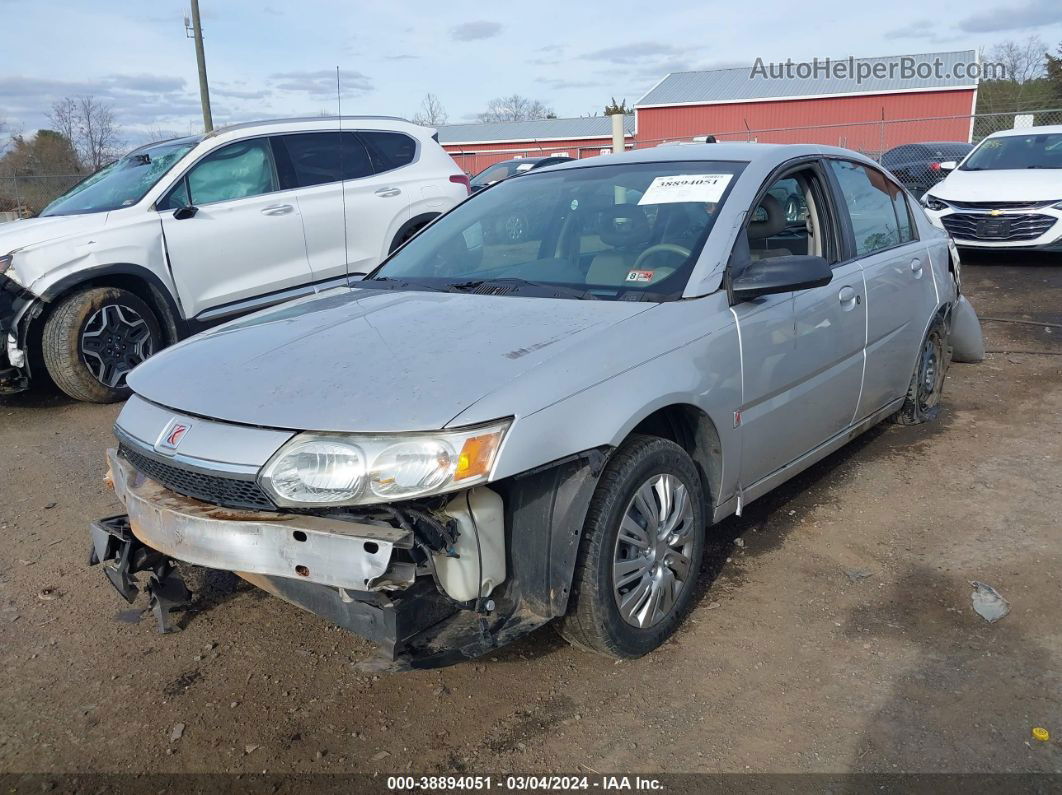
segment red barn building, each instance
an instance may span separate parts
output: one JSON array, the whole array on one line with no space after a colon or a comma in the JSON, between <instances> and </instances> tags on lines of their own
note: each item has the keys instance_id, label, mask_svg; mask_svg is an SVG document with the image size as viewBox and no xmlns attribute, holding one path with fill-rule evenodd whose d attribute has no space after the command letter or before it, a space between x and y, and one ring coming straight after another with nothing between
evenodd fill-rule
<instances>
[{"instance_id":1,"label":"red barn building","mask_svg":"<svg viewBox=\"0 0 1062 795\"><path fill-rule=\"evenodd\" d=\"M710 134L721 140L756 141L766 143L815 143L857 149L877 158L886 150L902 144L931 141L970 141L980 65L975 50L941 53L777 64L668 74L635 104L635 115L625 117L625 147L647 148L669 140L686 140ZM466 172L474 174L497 162L513 158L561 154L579 158L611 151L611 118L600 116L529 121L449 125L438 128L440 142Z\"/></svg>"},{"instance_id":2,"label":"red barn building","mask_svg":"<svg viewBox=\"0 0 1062 795\"><path fill-rule=\"evenodd\" d=\"M474 174L495 163L513 158L543 156L559 154L575 158L597 155L603 151L611 151L611 118L604 116L508 122L497 122L445 125L438 128L439 141L464 171ZM625 117L625 139L632 145L634 129L634 116Z\"/></svg>"},{"instance_id":3,"label":"red barn building","mask_svg":"<svg viewBox=\"0 0 1062 795\"><path fill-rule=\"evenodd\" d=\"M922 141L969 141L976 100L978 60L975 51L966 51L861 59L821 60L810 63L763 64L747 67L669 74L636 103L636 139L640 147L657 141L713 134L720 140L752 140L768 143L815 143L840 146L875 154L901 144Z\"/></svg>"}]
</instances>

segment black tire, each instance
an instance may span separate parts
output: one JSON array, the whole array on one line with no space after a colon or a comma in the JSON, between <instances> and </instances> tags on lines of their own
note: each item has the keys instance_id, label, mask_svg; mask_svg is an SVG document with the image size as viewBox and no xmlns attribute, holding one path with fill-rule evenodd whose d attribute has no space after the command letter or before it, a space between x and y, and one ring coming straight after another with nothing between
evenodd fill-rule
<instances>
[{"instance_id":1,"label":"black tire","mask_svg":"<svg viewBox=\"0 0 1062 795\"><path fill-rule=\"evenodd\" d=\"M156 314L146 302L130 292L112 287L98 287L76 292L60 300L44 324L42 339L42 352L48 374L62 391L76 400L98 403L108 403L123 400L131 394L125 380L128 370L161 348L164 341ZM100 348L92 354L85 351Z\"/></svg>"},{"instance_id":2,"label":"black tire","mask_svg":"<svg viewBox=\"0 0 1062 795\"><path fill-rule=\"evenodd\" d=\"M952 358L952 348L948 324L939 314L932 323L921 346L904 404L890 419L896 424L915 425L935 420L939 413L941 396L946 376Z\"/></svg>"},{"instance_id":3,"label":"black tire","mask_svg":"<svg viewBox=\"0 0 1062 795\"><path fill-rule=\"evenodd\" d=\"M703 487L695 464L680 446L661 437L632 436L611 458L595 491L584 526L583 536L575 570L568 612L559 622L558 630L565 639L577 647L620 659L637 658L655 649L672 635L689 610L693 599L703 553L705 529ZM666 616L650 626L635 626L622 616L619 600L634 593L642 585L631 585L624 595L616 587L615 564L633 562L633 558L621 561L620 524L634 507L636 492L658 475L672 476L685 487L692 513L691 518L682 525L689 533L687 574ZM646 575L652 581L667 562L661 559ZM678 575L669 563L667 569L673 582ZM645 597L652 601L655 590Z\"/></svg>"}]
</instances>

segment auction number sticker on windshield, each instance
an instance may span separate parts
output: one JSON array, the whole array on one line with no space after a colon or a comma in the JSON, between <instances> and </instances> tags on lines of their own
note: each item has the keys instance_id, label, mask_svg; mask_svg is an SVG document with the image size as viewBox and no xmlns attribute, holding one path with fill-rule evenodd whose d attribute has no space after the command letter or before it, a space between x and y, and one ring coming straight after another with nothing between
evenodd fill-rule
<instances>
[{"instance_id":1,"label":"auction number sticker on windshield","mask_svg":"<svg viewBox=\"0 0 1062 795\"><path fill-rule=\"evenodd\" d=\"M689 202L715 203L719 201L733 175L729 174L693 174L658 177L653 180L639 201L638 205Z\"/></svg>"}]
</instances>

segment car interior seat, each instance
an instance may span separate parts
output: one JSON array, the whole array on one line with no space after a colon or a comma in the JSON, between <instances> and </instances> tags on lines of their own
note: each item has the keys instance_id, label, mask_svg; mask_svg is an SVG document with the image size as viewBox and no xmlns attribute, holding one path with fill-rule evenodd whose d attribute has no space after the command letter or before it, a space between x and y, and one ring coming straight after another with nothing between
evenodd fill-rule
<instances>
[{"instance_id":1,"label":"car interior seat","mask_svg":"<svg viewBox=\"0 0 1062 795\"><path fill-rule=\"evenodd\" d=\"M751 258L753 260L792 255L791 251L785 248L771 247L768 239L778 235L786 229L787 221L784 209L780 201L771 194L765 194L761 200L759 208L767 216L762 220L752 220L747 227L747 234Z\"/></svg>"},{"instance_id":2,"label":"car interior seat","mask_svg":"<svg viewBox=\"0 0 1062 795\"><path fill-rule=\"evenodd\" d=\"M587 272L587 282L593 284L619 286L627 282L628 275L635 266L639 255L649 247L652 231L643 207L632 204L614 205L604 212L599 233L600 240L609 248L595 255ZM658 282L675 271L676 267L656 267L650 262L644 262L640 267L654 271L651 282Z\"/></svg>"}]
</instances>

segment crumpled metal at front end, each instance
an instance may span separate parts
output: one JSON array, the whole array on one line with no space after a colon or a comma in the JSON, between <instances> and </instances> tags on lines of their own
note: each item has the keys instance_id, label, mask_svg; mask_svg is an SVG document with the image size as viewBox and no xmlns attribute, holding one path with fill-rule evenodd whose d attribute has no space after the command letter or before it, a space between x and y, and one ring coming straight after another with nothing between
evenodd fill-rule
<instances>
[{"instance_id":1,"label":"crumpled metal at front end","mask_svg":"<svg viewBox=\"0 0 1062 795\"><path fill-rule=\"evenodd\" d=\"M292 514L230 510L187 498L166 489L138 472L112 448L107 454L114 491L127 510L131 531L143 544L177 560L211 568L244 573L277 576L359 591L409 586L415 578L414 564L392 560L394 549L410 549L413 544L412 532L387 526Z\"/></svg>"}]
</instances>

